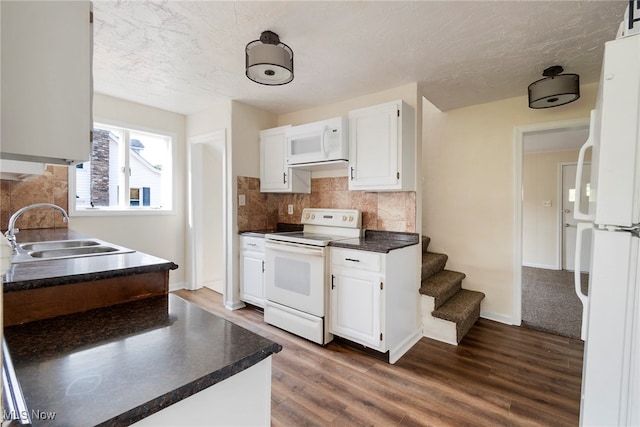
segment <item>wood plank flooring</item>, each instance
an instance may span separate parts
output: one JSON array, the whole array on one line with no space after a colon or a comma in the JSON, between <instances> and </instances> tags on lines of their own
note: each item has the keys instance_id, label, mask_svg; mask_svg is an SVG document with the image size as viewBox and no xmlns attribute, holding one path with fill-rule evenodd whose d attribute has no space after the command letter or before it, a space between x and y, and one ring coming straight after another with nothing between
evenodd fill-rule
<instances>
[{"instance_id":1,"label":"wood plank flooring","mask_svg":"<svg viewBox=\"0 0 640 427\"><path fill-rule=\"evenodd\" d=\"M264 323L261 312L253 308L230 311L223 308L220 294L205 288L197 291L179 290L176 294L230 321L281 344L284 349L273 357L272 382L272 426L279 426L524 426L578 426L583 349L582 341L480 319L457 347L424 338L395 364L391 365L341 344L333 342L322 347Z\"/></svg>"}]
</instances>

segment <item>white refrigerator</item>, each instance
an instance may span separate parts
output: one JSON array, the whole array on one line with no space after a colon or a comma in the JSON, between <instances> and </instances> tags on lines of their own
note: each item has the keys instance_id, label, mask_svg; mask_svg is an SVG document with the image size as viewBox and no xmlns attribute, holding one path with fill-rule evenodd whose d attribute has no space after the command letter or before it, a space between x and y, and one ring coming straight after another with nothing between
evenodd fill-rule
<instances>
[{"instance_id":1,"label":"white refrigerator","mask_svg":"<svg viewBox=\"0 0 640 427\"><path fill-rule=\"evenodd\" d=\"M640 426L640 208L640 38L638 17L640 13L638 0L630 4L616 40L606 43L598 96L595 110L591 113L590 138L580 151L577 179L579 184L586 150L592 148L589 212L579 212L581 188L576 188L575 218L586 222L578 224L578 240L587 232L592 232L591 261L588 296L581 293L579 280L580 270L580 241L576 242L576 291L583 303L583 318L582 331L585 344L581 404L580 424L586 426Z\"/></svg>"}]
</instances>

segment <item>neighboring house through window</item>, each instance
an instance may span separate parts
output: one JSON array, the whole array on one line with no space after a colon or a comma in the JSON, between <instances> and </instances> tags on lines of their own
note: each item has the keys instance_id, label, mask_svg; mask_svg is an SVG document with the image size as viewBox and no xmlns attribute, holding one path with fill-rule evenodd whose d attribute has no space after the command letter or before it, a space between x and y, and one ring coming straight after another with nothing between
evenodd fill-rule
<instances>
[{"instance_id":1,"label":"neighboring house through window","mask_svg":"<svg viewBox=\"0 0 640 427\"><path fill-rule=\"evenodd\" d=\"M172 177L173 163L172 149L173 140L171 136L95 123L91 159L87 162L75 166L75 213L95 211L126 211L152 209L157 210L172 210L173 181Z\"/></svg>"}]
</instances>

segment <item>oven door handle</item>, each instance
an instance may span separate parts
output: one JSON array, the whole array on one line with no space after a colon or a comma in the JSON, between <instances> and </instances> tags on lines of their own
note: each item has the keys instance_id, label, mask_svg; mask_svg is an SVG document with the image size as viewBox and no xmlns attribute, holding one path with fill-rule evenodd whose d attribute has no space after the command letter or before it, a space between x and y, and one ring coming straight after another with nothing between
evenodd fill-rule
<instances>
[{"instance_id":1,"label":"oven door handle","mask_svg":"<svg viewBox=\"0 0 640 427\"><path fill-rule=\"evenodd\" d=\"M312 247L304 245L301 245L284 242L274 243L266 242L265 245L266 249L271 249L276 251L287 252L298 254L307 255L317 256L321 257L324 256L324 247Z\"/></svg>"}]
</instances>

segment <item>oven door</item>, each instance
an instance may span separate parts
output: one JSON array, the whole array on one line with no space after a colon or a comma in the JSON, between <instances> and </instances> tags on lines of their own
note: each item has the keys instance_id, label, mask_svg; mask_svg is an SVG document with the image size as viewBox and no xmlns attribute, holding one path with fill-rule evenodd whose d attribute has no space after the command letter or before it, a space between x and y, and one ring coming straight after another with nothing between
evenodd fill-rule
<instances>
[{"instance_id":1,"label":"oven door","mask_svg":"<svg viewBox=\"0 0 640 427\"><path fill-rule=\"evenodd\" d=\"M285 242L275 242L267 241L265 247L265 295L267 300L320 317L325 315L326 254L326 248Z\"/></svg>"}]
</instances>

